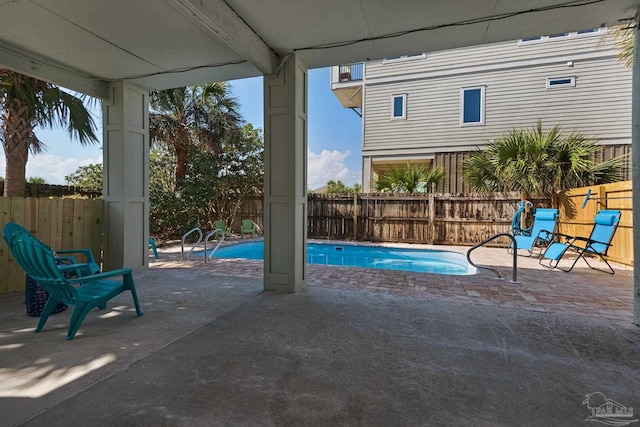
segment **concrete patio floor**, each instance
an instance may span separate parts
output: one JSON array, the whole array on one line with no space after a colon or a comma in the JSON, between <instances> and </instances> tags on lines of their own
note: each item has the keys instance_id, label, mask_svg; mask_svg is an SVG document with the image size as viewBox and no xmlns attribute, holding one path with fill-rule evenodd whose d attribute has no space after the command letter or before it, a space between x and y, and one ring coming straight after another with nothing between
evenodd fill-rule
<instances>
[{"instance_id":1,"label":"concrete patio floor","mask_svg":"<svg viewBox=\"0 0 640 427\"><path fill-rule=\"evenodd\" d=\"M580 262L572 274L542 269L535 259L519 257L519 284L496 280L487 271L475 276L449 276L312 265L307 266L307 288L296 294L279 294L262 291L262 262L218 260L205 264L201 261L179 261L175 250L167 249L148 271L134 275L144 316L136 317L130 295L121 294L103 311L90 312L75 340L64 341L70 310L51 317L41 334L32 333L38 319L26 316L21 292L0 297L0 426L32 425L249 426L306 426L361 425L365 426L460 425L585 425L592 411L582 403L587 394L598 392L626 407L640 408L640 328L632 324L633 292L632 269L616 266L616 276L593 272ZM511 258L504 249L481 248L474 257L477 263L495 265L509 279Z\"/></svg>"}]
</instances>

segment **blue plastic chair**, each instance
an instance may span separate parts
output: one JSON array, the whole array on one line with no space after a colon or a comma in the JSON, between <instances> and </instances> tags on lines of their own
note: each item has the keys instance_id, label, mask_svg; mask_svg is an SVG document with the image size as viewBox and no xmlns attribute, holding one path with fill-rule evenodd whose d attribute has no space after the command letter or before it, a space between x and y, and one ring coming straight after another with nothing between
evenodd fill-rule
<instances>
[{"instance_id":1,"label":"blue plastic chair","mask_svg":"<svg viewBox=\"0 0 640 427\"><path fill-rule=\"evenodd\" d=\"M567 272L571 271L579 259L583 259L590 268L611 274L615 274L615 272L605 257L608 251L611 246L611 242L619 224L621 213L619 210L602 210L596 214L594 221L594 225L590 235L588 238L556 233L551 244L547 248L539 262L542 265L549 268L557 268L563 271ZM568 269L563 269L557 266L569 249L577 253L577 257ZM609 270L604 270L591 265L585 255L592 255L600 258L607 266Z\"/></svg>"},{"instance_id":2,"label":"blue plastic chair","mask_svg":"<svg viewBox=\"0 0 640 427\"><path fill-rule=\"evenodd\" d=\"M129 290L132 294L138 317L143 314L140 308L131 269L125 268L108 272L73 278L66 278L62 275L52 249L29 234L24 232L17 232L12 235L10 242L10 249L14 258L27 274L48 292L49 296L43 310L35 332L39 332L44 326L48 318L57 304L62 303L75 306L70 320L66 340L73 339L85 317L91 309L105 307L107 302L124 291ZM74 287L72 283L78 283L80 287Z\"/></svg>"},{"instance_id":3,"label":"blue plastic chair","mask_svg":"<svg viewBox=\"0 0 640 427\"><path fill-rule=\"evenodd\" d=\"M558 216L558 210L550 208L539 208L535 211L533 224L529 235L514 235L518 250L523 249L528 251L530 256L532 255L536 245L541 244L546 244L550 242L554 233ZM509 249L513 250L513 246Z\"/></svg>"}]
</instances>

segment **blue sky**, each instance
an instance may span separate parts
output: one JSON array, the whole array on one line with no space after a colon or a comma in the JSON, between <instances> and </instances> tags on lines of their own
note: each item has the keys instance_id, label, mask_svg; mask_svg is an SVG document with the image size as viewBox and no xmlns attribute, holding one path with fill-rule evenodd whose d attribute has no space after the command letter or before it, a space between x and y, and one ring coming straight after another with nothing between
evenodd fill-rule
<instances>
[{"instance_id":1,"label":"blue sky","mask_svg":"<svg viewBox=\"0 0 640 427\"><path fill-rule=\"evenodd\" d=\"M349 186L361 181L361 118L351 110L343 108L330 89L330 75L329 68L309 70L308 92L308 149L308 188L313 189L323 186L330 180L340 180ZM39 130L36 135L49 147L45 153L37 156L30 155L27 167L27 177L42 177L49 184L66 184L64 177L72 173L80 166L102 162L102 152L101 145L82 147L77 141L71 141L63 130ZM251 123L256 127L263 128L263 96L262 77L234 81L230 82L234 93L241 105L241 113L245 121ZM4 176L5 160L2 152L0 162L0 175ZM96 123L101 127L100 109L96 108ZM102 132L100 127L99 132L100 139Z\"/></svg>"}]
</instances>

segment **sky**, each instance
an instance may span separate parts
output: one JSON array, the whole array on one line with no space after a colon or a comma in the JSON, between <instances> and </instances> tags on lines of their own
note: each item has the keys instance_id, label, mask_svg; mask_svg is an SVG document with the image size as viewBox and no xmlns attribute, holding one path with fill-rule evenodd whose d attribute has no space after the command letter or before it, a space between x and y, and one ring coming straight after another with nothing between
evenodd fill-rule
<instances>
[{"instance_id":1,"label":"sky","mask_svg":"<svg viewBox=\"0 0 640 427\"><path fill-rule=\"evenodd\" d=\"M333 94L330 87L330 68L309 70L308 79L308 190L323 187L330 180L339 180L350 186L361 181L361 118L351 110L344 108ZM79 167L95 163L102 163L102 123L100 106L93 109L95 121L98 126L99 144L85 147L70 139L64 130L56 129L38 129L35 134L48 147L43 154L35 155L30 154L26 173L26 177L40 177L50 184L66 184L65 177L76 171ZM264 128L262 77L236 80L230 82L234 96L239 100L242 118L256 127ZM5 175L5 162L4 153L0 153L0 177Z\"/></svg>"}]
</instances>

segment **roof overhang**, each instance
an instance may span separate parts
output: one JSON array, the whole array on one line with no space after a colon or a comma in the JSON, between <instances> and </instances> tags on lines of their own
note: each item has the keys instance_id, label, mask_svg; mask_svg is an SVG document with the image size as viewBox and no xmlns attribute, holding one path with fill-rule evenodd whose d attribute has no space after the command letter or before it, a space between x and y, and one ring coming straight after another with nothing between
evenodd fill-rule
<instances>
[{"instance_id":1,"label":"roof overhang","mask_svg":"<svg viewBox=\"0 0 640 427\"><path fill-rule=\"evenodd\" d=\"M276 73L288 54L296 53L309 68L315 68L413 53L431 51L612 25L635 16L640 0L402 0L391 2L380 0L297 0L274 0L259 2L252 0L114 0L107 1L38 0L0 0L0 66L14 69L94 96L105 97L108 81L128 80L148 89L160 89L214 81L222 81Z\"/></svg>"}]
</instances>

